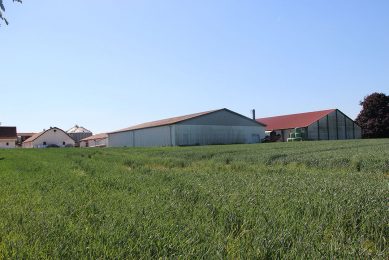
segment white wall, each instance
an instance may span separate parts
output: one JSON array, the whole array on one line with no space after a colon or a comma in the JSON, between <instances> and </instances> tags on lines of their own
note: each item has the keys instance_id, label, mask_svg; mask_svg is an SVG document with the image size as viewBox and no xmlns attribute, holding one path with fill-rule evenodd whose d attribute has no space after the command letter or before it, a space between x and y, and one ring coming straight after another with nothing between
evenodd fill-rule
<instances>
[{"instance_id":1,"label":"white wall","mask_svg":"<svg viewBox=\"0 0 389 260\"><path fill-rule=\"evenodd\" d=\"M257 126L231 126L209 125L176 125L175 133L176 139L176 145L201 145L224 144L242 144L259 143L261 139L265 138L265 128L259 125Z\"/></svg>"},{"instance_id":2,"label":"white wall","mask_svg":"<svg viewBox=\"0 0 389 260\"><path fill-rule=\"evenodd\" d=\"M113 133L109 133L108 136L108 146L111 147L131 147L133 146L132 139L133 141L132 135L133 135L132 131L127 131L125 132Z\"/></svg>"},{"instance_id":3,"label":"white wall","mask_svg":"<svg viewBox=\"0 0 389 260\"><path fill-rule=\"evenodd\" d=\"M108 147L139 147L162 146L170 146L174 145L174 138L170 138L174 135L174 126L163 126L159 127L149 128L116 133L108 133Z\"/></svg>"},{"instance_id":4,"label":"white wall","mask_svg":"<svg viewBox=\"0 0 389 260\"><path fill-rule=\"evenodd\" d=\"M67 147L65 146L70 145L74 146L75 144L74 140L69 137L66 133L61 130L56 128L52 128L43 133L43 134L33 141L28 143L23 143L23 147L28 148L43 148L50 145L56 145L60 147ZM46 144L43 143L46 142ZM62 143L65 142L65 144Z\"/></svg>"},{"instance_id":5,"label":"white wall","mask_svg":"<svg viewBox=\"0 0 389 260\"><path fill-rule=\"evenodd\" d=\"M140 147L163 146L173 146L177 145L181 146L192 145L232 144L242 143L241 144L259 143L265 136L265 128L259 125L257 126L230 126L208 125L174 125L170 126L164 126L130 131L117 133L112 133L108 134L108 147Z\"/></svg>"},{"instance_id":6,"label":"white wall","mask_svg":"<svg viewBox=\"0 0 389 260\"><path fill-rule=\"evenodd\" d=\"M172 127L168 126L161 126L163 127L158 127L145 129L137 130L134 131L135 137L134 139L135 141L134 147L138 147L163 146L172 146L174 137L173 136L173 126Z\"/></svg>"},{"instance_id":7,"label":"white wall","mask_svg":"<svg viewBox=\"0 0 389 260\"><path fill-rule=\"evenodd\" d=\"M15 148L15 145L16 139L0 139L0 148Z\"/></svg>"}]
</instances>

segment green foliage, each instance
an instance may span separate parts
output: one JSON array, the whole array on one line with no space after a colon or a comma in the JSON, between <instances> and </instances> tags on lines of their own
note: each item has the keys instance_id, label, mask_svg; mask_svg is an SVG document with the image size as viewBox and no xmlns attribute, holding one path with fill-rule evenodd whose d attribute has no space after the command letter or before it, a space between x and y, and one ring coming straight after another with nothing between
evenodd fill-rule
<instances>
[{"instance_id":1,"label":"green foliage","mask_svg":"<svg viewBox=\"0 0 389 260\"><path fill-rule=\"evenodd\" d=\"M348 258L352 259L371 258L388 259L388 222L389 139L363 140L281 143L245 145L171 148L75 149L20 149L0 151L0 259L48 258L118 258L285 258L289 259Z\"/></svg>"},{"instance_id":2,"label":"green foliage","mask_svg":"<svg viewBox=\"0 0 389 260\"><path fill-rule=\"evenodd\" d=\"M4 17L5 7L3 3L3 0L0 0L0 22L1 20L5 22L6 26L7 25L9 24L8 20ZM13 0L13 2L17 2L22 3L22 0Z\"/></svg>"},{"instance_id":3,"label":"green foliage","mask_svg":"<svg viewBox=\"0 0 389 260\"><path fill-rule=\"evenodd\" d=\"M383 93L372 93L364 98L364 100L359 104L363 107L356 119L356 123L362 128L363 132L363 137L368 138L389 138L389 96Z\"/></svg>"}]
</instances>

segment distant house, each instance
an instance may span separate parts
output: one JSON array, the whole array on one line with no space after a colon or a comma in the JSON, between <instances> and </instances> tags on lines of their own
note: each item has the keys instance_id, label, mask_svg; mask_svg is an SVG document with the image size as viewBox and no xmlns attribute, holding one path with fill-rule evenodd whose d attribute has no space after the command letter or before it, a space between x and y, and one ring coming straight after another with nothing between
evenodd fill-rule
<instances>
[{"instance_id":1,"label":"distant house","mask_svg":"<svg viewBox=\"0 0 389 260\"><path fill-rule=\"evenodd\" d=\"M75 141L65 132L63 130L56 127L50 127L50 128L39 133L35 134L23 142L23 148L36 148L57 147L72 147L75 145Z\"/></svg>"},{"instance_id":2,"label":"distant house","mask_svg":"<svg viewBox=\"0 0 389 260\"><path fill-rule=\"evenodd\" d=\"M303 130L304 138L308 140L330 140L353 139L357 139L361 138L361 128L351 119L338 109L329 109L331 110L326 110L311 112L278 116L263 118L258 118L257 121L266 125L266 131L270 132L274 131L278 135L282 141L286 141L293 129L300 128Z\"/></svg>"},{"instance_id":3,"label":"distant house","mask_svg":"<svg viewBox=\"0 0 389 260\"><path fill-rule=\"evenodd\" d=\"M77 146L77 148L80 144L80 141L85 138L92 136L92 132L85 128L81 126L76 125L67 131L66 132L75 142L75 146Z\"/></svg>"},{"instance_id":4,"label":"distant house","mask_svg":"<svg viewBox=\"0 0 389 260\"><path fill-rule=\"evenodd\" d=\"M104 133L100 133L102 134L97 134L80 140L80 147L105 147L107 146L108 138L108 134Z\"/></svg>"},{"instance_id":5,"label":"distant house","mask_svg":"<svg viewBox=\"0 0 389 260\"><path fill-rule=\"evenodd\" d=\"M17 127L0 127L0 148L15 148L17 139L16 128Z\"/></svg>"},{"instance_id":6,"label":"distant house","mask_svg":"<svg viewBox=\"0 0 389 260\"><path fill-rule=\"evenodd\" d=\"M116 131L108 133L108 147L140 147L163 146L180 146L201 145L224 144L244 144L259 143L265 136L265 126L261 123L232 111L224 108L222 109L204 112L176 117L145 123Z\"/></svg>"}]
</instances>

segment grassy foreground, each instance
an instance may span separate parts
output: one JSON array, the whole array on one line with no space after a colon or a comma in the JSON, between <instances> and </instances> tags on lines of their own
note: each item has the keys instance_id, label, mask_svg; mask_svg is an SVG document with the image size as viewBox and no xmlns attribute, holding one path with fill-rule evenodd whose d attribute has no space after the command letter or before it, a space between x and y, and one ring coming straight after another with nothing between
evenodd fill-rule
<instances>
[{"instance_id":1,"label":"grassy foreground","mask_svg":"<svg viewBox=\"0 0 389 260\"><path fill-rule=\"evenodd\" d=\"M174 148L78 149L0 150L0 258L154 258L158 257L213 258L353 258L377 258L388 259L389 216L388 211L389 185L389 139L348 141L288 143Z\"/></svg>"}]
</instances>

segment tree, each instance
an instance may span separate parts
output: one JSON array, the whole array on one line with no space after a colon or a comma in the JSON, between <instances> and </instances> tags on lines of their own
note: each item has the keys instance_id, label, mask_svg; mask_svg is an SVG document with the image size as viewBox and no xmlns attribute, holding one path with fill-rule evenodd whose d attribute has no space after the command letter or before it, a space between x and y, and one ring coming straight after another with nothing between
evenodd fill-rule
<instances>
[{"instance_id":1,"label":"tree","mask_svg":"<svg viewBox=\"0 0 389 260\"><path fill-rule=\"evenodd\" d=\"M368 138L389 138L389 96L382 93L372 93L364 98L364 100L360 102L362 109L357 118L356 122L362 129L363 133L363 137Z\"/></svg>"},{"instance_id":2,"label":"tree","mask_svg":"<svg viewBox=\"0 0 389 260\"><path fill-rule=\"evenodd\" d=\"M5 22L6 26L7 25L9 24L6 18L4 17L5 7L3 3L3 0L0 0L0 23L1 21L1 20ZM17 2L22 3L22 0L12 0L13 2Z\"/></svg>"}]
</instances>

